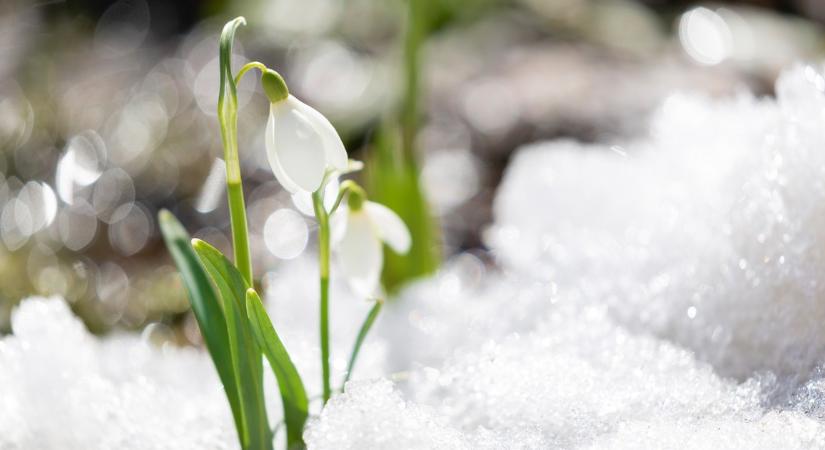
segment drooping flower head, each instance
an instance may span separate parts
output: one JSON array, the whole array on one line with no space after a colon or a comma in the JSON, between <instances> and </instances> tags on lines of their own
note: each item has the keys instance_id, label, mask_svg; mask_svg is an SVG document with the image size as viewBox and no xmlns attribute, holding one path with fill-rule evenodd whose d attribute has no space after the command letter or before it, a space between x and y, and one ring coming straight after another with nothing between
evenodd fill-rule
<instances>
[{"instance_id":1,"label":"drooping flower head","mask_svg":"<svg viewBox=\"0 0 825 450\"><path fill-rule=\"evenodd\" d=\"M380 274L383 266L383 257L382 244L386 243L396 253L403 254L409 250L411 243L411 236L404 222L391 210L383 205L366 200L363 190L355 189L350 192L348 206L332 217L332 231L333 247L339 263L340 269L356 294L363 297L372 297L378 295Z\"/></svg>"},{"instance_id":2,"label":"drooping flower head","mask_svg":"<svg viewBox=\"0 0 825 450\"><path fill-rule=\"evenodd\" d=\"M283 79L275 72L268 68L261 77L262 86L270 101L270 112L266 128L265 142L268 160L275 176L282 186L291 193L313 192L319 189L328 170L345 171L348 163L347 154L339 135L326 117L290 94Z\"/></svg>"}]
</instances>

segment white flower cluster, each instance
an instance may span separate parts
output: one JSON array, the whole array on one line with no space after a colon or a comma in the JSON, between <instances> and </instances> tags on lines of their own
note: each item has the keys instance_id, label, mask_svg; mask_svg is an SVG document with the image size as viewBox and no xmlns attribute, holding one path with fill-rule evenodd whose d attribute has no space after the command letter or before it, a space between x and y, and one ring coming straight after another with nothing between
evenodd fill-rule
<instances>
[{"instance_id":1,"label":"white flower cluster","mask_svg":"<svg viewBox=\"0 0 825 450\"><path fill-rule=\"evenodd\" d=\"M267 154L271 167L277 179L286 190L299 198L296 203L307 205L310 194L322 188L330 173L344 173L348 168L347 154L341 139L332 125L323 115L290 94L286 99L271 104L265 139ZM383 253L382 244L386 243L396 252L402 254L409 250L411 243L410 234L405 224L391 209L374 202L366 201L358 208L342 208L341 212L333 216L333 242L341 269L359 296L370 297L378 295L380 276L383 265ZM326 195L333 199L338 191L324 189Z\"/></svg>"}]
</instances>

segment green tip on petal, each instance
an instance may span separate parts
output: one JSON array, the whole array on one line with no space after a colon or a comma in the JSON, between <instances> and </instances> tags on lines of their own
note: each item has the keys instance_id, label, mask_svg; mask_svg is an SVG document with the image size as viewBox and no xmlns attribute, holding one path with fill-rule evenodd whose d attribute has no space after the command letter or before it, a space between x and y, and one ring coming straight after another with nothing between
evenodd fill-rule
<instances>
[{"instance_id":1,"label":"green tip on petal","mask_svg":"<svg viewBox=\"0 0 825 450\"><path fill-rule=\"evenodd\" d=\"M264 91L271 103L277 103L289 97L289 91L285 82L281 75L277 72L271 69L266 69L261 76L261 83Z\"/></svg>"}]
</instances>

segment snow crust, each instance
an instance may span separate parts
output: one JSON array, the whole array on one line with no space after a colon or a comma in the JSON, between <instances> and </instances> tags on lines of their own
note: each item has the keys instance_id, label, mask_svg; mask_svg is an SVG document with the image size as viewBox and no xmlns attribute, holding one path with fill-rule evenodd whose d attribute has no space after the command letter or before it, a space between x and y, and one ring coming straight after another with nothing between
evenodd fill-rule
<instances>
[{"instance_id":1,"label":"snow crust","mask_svg":"<svg viewBox=\"0 0 825 450\"><path fill-rule=\"evenodd\" d=\"M558 284L566 301L608 305L613 318L635 331L650 332L691 349L723 375L744 379L759 371L770 371L782 378L807 379L825 355L825 210L825 100L822 74L809 66L784 73L776 84L778 99L755 99L745 93L732 101L715 102L699 97L674 96L667 100L652 122L650 138L621 149L561 142L536 145L523 150L512 163L496 201L496 225L490 234L492 244L509 267Z\"/></svg>"},{"instance_id":2,"label":"snow crust","mask_svg":"<svg viewBox=\"0 0 825 450\"><path fill-rule=\"evenodd\" d=\"M581 144L567 141L539 143L520 150L508 169L495 203L496 218L486 237L500 267L492 270L471 254L456 255L437 276L409 287L397 302L387 305L364 349L354 380L321 411L316 403L305 436L310 449L719 449L825 449L825 81L818 69L797 66L778 79L776 99L757 99L746 93L724 101L684 95L671 96L652 119L649 136L617 146ZM202 350L151 346L136 336L92 337L59 299L30 299L13 313L14 335L0 339L0 449L114 448L141 449L237 448L230 415L209 358ZM270 311L313 396L320 385L316 323L315 270L312 261L300 259L265 278ZM332 327L335 377L340 381L358 324L369 307L333 279ZM274 424L281 410L270 378L268 403Z\"/></svg>"},{"instance_id":3,"label":"snow crust","mask_svg":"<svg viewBox=\"0 0 825 450\"><path fill-rule=\"evenodd\" d=\"M91 336L62 299L27 299L12 313L13 334L0 341L0 450L42 449L230 449L236 447L232 419L211 361L201 352L191 348L152 348L136 337L119 336L102 340Z\"/></svg>"}]
</instances>

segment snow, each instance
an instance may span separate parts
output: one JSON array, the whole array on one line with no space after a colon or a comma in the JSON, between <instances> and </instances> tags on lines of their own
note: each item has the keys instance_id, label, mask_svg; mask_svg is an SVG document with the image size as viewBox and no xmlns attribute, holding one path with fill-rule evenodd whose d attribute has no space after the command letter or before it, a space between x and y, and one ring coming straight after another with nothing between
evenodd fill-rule
<instances>
[{"instance_id":1,"label":"snow","mask_svg":"<svg viewBox=\"0 0 825 450\"><path fill-rule=\"evenodd\" d=\"M490 269L469 252L452 258L437 276L411 286L385 308L364 348L354 379L322 411L315 401L305 437L310 449L622 449L626 448L699 449L825 449L825 238L825 80L817 69L797 66L778 79L776 99L759 99L745 93L724 101L676 94L665 101L650 123L649 134L634 141L605 145L561 141L538 143L519 150L508 169L495 201L496 218L485 236L499 265ZM92 337L59 299L29 299L13 313L14 335L0 339L0 449L114 448L137 449L236 448L231 419L211 362L203 351L165 346L158 348L135 336ZM319 388L315 262L301 257L266 276L268 308L312 395ZM369 304L353 297L342 283L333 279L332 326L335 380L341 379L352 340ZM270 378L268 401L273 422L280 411Z\"/></svg>"},{"instance_id":2,"label":"snow","mask_svg":"<svg viewBox=\"0 0 825 450\"><path fill-rule=\"evenodd\" d=\"M15 335L0 340L0 449L167 449L230 449L236 439L231 417L211 362L200 352L190 348L165 347L155 350L136 337L119 336L101 340L90 335L61 299L28 299L14 311L12 324Z\"/></svg>"},{"instance_id":3,"label":"snow","mask_svg":"<svg viewBox=\"0 0 825 450\"><path fill-rule=\"evenodd\" d=\"M513 163L496 200L497 222L490 234L493 245L508 266L557 283L570 301L608 305L612 317L634 331L650 332L691 349L723 375L744 379L764 369L784 379L798 377L804 381L825 355L825 281L825 150L823 77L811 68L798 68L783 75L777 82L778 101L742 96L731 101L715 102L699 97L673 97L666 101L652 123L650 138L627 146L627 157L602 146L582 146L568 142L540 144L523 150ZM529 203L542 199L534 208Z\"/></svg>"}]
</instances>

